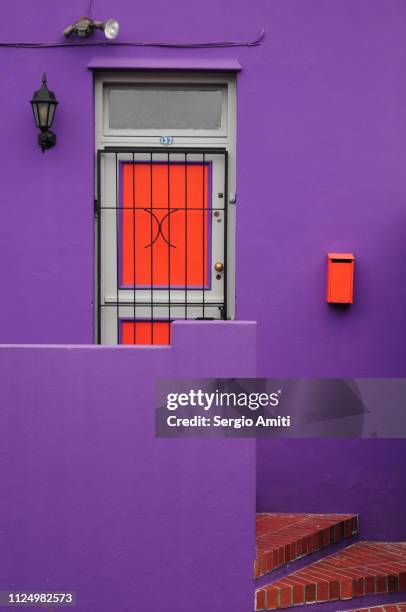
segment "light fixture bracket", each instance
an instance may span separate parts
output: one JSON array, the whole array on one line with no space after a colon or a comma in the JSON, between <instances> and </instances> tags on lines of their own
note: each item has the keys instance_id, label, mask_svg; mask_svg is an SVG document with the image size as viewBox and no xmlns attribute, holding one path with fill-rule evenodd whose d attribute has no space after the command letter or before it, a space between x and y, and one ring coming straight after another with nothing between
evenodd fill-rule
<instances>
[{"instance_id":1,"label":"light fixture bracket","mask_svg":"<svg viewBox=\"0 0 406 612\"><path fill-rule=\"evenodd\" d=\"M106 38L112 39L116 37L119 30L119 26L118 22L112 19L109 19L105 21L93 21L90 17L82 16L73 24L67 27L63 32L64 36L68 37L74 34L81 38L87 38L91 36L96 28L97 29L104 31Z\"/></svg>"},{"instance_id":2,"label":"light fixture bracket","mask_svg":"<svg viewBox=\"0 0 406 612\"><path fill-rule=\"evenodd\" d=\"M53 147L56 143L56 135L51 130L47 130L45 131L41 131L39 135L38 136L38 143L41 148L43 153L47 150Z\"/></svg>"}]
</instances>

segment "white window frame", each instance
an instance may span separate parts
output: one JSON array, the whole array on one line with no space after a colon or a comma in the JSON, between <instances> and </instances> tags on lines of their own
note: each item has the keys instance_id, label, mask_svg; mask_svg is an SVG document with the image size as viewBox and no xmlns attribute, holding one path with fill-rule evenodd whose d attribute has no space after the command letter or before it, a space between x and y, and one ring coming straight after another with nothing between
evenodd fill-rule
<instances>
[{"instance_id":1,"label":"white window frame","mask_svg":"<svg viewBox=\"0 0 406 612\"><path fill-rule=\"evenodd\" d=\"M236 137L236 79L233 73L164 72L122 71L120 72L97 72L95 80L95 96L96 118L95 132L96 138L96 148L102 148L109 145L137 145L160 146L160 136L174 136L174 144L189 146L226 146L230 156L235 155ZM135 85L166 85L192 88L201 86L214 89L220 87L225 89L223 104L221 127L217 130L180 129L159 130L109 129L108 124L108 101L107 90L110 85L130 86Z\"/></svg>"},{"instance_id":2,"label":"white window frame","mask_svg":"<svg viewBox=\"0 0 406 612\"><path fill-rule=\"evenodd\" d=\"M157 86L163 88L166 86L171 90L195 90L214 91L219 90L223 92L221 114L221 120L219 128L209 129L179 128L170 128L170 136L174 137L183 136L187 138L192 138L206 136L212 138L219 138L227 136L228 124L228 87L222 83L216 85L213 83L196 82L188 80L187 82L177 82L159 81L154 80L153 82L133 82L108 81L103 83L103 134L106 136L132 137L131 136L141 137L162 136L162 131L166 128L160 128L148 129L144 127L139 129L133 128L110 128L109 123L109 93L110 89L129 89L131 85L139 84L142 89L152 89Z\"/></svg>"}]
</instances>

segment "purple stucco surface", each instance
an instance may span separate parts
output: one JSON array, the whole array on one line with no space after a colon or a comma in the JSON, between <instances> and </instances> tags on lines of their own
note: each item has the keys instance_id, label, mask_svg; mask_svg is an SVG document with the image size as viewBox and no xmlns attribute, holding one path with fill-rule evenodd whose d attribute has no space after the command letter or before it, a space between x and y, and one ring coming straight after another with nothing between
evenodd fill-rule
<instances>
[{"instance_id":1,"label":"purple stucco surface","mask_svg":"<svg viewBox=\"0 0 406 612\"><path fill-rule=\"evenodd\" d=\"M0 49L0 73L2 77L0 235L1 316L0 343L83 345L93 343L94 281L93 275L94 113L92 62L152 66L161 63L205 66L239 62L238 101L236 304L238 320L258 320L258 348L254 346L252 328L227 326L200 335L197 351L195 325L176 327L177 347L150 349L2 347L0 351L2 484L0 568L1 586L77 588L82 599L79 612L146 611L246 612L251 609L250 567L254 504L254 440L155 440L153 436L152 389L155 376L254 376L256 352L259 376L405 376L406 273L405 240L406 217L405 146L406 81L404 76L406 5L402 0L304 0L206 1L204 5L178 0L174 3L93 0L93 17L119 19L121 40L192 42L255 39L263 27L267 32L262 46L214 49L124 48ZM272 440L261 440L257 447L258 509L273 511L360 512L363 537L406 537L400 514L406 499L401 467L405 454L404 442L393 440ZM60 41L62 30L87 10L85 0L63 3L15 0L2 6L0 41ZM355 303L345 310L325 304L326 252L353 252L356 257ZM38 147L29 101L45 70L60 103L54 124L58 145L43 156ZM383 524L382 507L390 520Z\"/></svg>"},{"instance_id":2,"label":"purple stucco surface","mask_svg":"<svg viewBox=\"0 0 406 612\"><path fill-rule=\"evenodd\" d=\"M0 478L2 485L0 512L1 541L0 554L0 590L52 590L69 589L78 591L78 612L176 611L221 612L228 607L234 611L247 612L252 606L252 562L254 554L255 462L255 440L218 439L168 440L154 438L154 378L161 376L255 376L255 324L220 324L207 330L207 322L175 325L173 347L144 349L129 347L0 347L0 395L3 404L0 413ZM212 357L199 361L190 355L190 339L200 346L203 355ZM213 334L220 343L214 353ZM187 346L183 330L188 325Z\"/></svg>"},{"instance_id":3,"label":"purple stucco surface","mask_svg":"<svg viewBox=\"0 0 406 612\"><path fill-rule=\"evenodd\" d=\"M237 317L259 321L259 375L336 375L380 376L405 374L404 339L399 330L406 324L406 300L404 238L406 189L404 179L406 86L403 78L406 8L402 0L358 0L354 2L306 0L258 0L253 3L208 0L198 11L192 3L179 0L169 8L163 0L136 6L129 0L114 3L96 0L92 9L95 17L115 16L121 23L120 40L192 42L255 39L262 28L267 29L263 45L255 47L204 49L127 48L1 49L0 60L5 108L0 117L3 141L0 234L1 245L2 313L0 320L0 342L92 343L93 339L93 88L89 61L107 57L141 61L204 62L238 61L243 66L238 78ZM60 40L60 31L87 9L81 0L62 5L45 0L35 4L19 1L6 4L0 30L0 40ZM355 304L347 310L337 310L325 304L326 252L347 250L356 254ZM55 122L58 143L55 149L42 156L28 103L44 69L60 102Z\"/></svg>"},{"instance_id":4,"label":"purple stucco surface","mask_svg":"<svg viewBox=\"0 0 406 612\"><path fill-rule=\"evenodd\" d=\"M362 539L381 540L406 540L405 508L406 504L406 483L404 473L406 461L406 444L404 439L257 439L257 511L279 512L356 513L360 515L360 532Z\"/></svg>"}]
</instances>

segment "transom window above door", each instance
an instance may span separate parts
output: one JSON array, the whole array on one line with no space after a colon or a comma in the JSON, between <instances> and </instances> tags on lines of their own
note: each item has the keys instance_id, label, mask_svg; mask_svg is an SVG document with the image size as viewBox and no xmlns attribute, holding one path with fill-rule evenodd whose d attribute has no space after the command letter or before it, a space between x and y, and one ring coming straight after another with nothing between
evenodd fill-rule
<instances>
[{"instance_id":1,"label":"transom window above door","mask_svg":"<svg viewBox=\"0 0 406 612\"><path fill-rule=\"evenodd\" d=\"M130 87L124 84L109 84L104 87L105 104L104 129L106 134L152 134L157 131L170 130L172 135L190 132L194 135L225 136L227 132L227 91L226 87L202 85L197 84L192 87L178 84L146 85L141 85Z\"/></svg>"}]
</instances>

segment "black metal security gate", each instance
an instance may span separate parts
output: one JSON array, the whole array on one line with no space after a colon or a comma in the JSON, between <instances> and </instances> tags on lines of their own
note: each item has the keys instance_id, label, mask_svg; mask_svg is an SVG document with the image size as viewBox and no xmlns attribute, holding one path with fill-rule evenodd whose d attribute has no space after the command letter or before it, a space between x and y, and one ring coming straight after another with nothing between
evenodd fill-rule
<instances>
[{"instance_id":1,"label":"black metal security gate","mask_svg":"<svg viewBox=\"0 0 406 612\"><path fill-rule=\"evenodd\" d=\"M97 255L97 343L102 344L169 344L171 337L171 321L178 319L227 319L227 252L228 154L225 148L107 147L97 152L97 196L95 204Z\"/></svg>"}]
</instances>

